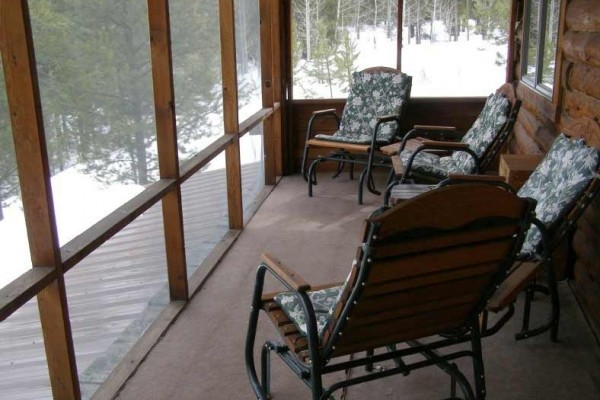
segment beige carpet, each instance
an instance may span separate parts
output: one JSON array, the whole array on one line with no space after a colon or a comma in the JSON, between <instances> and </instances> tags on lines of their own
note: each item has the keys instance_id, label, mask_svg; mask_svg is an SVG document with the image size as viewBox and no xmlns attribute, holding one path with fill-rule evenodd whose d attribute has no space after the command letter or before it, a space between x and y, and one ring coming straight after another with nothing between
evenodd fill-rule
<instances>
[{"instance_id":1,"label":"beige carpet","mask_svg":"<svg viewBox=\"0 0 600 400\"><path fill-rule=\"evenodd\" d=\"M183 399L253 399L244 364L244 344L251 294L260 253L266 250L279 256L311 284L344 280L360 238L363 220L380 204L381 198L368 194L364 206L356 205L356 181L350 182L344 177L334 180L322 174L313 199L306 196L306 183L298 176L285 178L262 206L203 289L194 298L165 336L149 355L118 397L122 400ZM489 399L574 399L583 400L600 399L600 352L567 286L562 283L563 315L559 335L561 343L553 344L546 335L517 343L511 337L519 326L516 318L499 334L483 342ZM349 392L349 399L437 399L448 397L449 379L439 370L434 367L427 370L414 372L408 377L396 376L354 387ZM272 366L273 378L272 391L275 399L311 399L309 390L274 356ZM262 317L256 344L276 336L268 321ZM467 364L465 372L471 378Z\"/></svg>"}]
</instances>

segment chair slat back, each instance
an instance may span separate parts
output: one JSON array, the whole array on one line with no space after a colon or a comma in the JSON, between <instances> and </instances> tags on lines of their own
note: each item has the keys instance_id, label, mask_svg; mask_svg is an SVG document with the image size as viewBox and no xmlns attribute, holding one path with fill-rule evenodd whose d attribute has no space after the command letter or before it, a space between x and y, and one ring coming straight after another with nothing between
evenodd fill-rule
<instances>
[{"instance_id":1,"label":"chair slat back","mask_svg":"<svg viewBox=\"0 0 600 400\"><path fill-rule=\"evenodd\" d=\"M336 356L422 337L469 325L473 322L512 263L524 236L524 232L532 217L534 201L519 198L506 190L483 184L466 184L446 187L420 195L368 220L368 227L355 280L351 281L350 295L339 314L334 314L327 350Z\"/></svg>"}]
</instances>

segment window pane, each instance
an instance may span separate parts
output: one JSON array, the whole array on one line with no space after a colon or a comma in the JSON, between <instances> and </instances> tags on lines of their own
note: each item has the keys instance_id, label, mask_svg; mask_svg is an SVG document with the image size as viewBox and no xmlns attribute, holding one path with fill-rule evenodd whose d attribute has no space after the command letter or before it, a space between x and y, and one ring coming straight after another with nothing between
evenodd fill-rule
<instances>
[{"instance_id":1,"label":"window pane","mask_svg":"<svg viewBox=\"0 0 600 400\"><path fill-rule=\"evenodd\" d=\"M223 152L209 163L202 171L198 172L182 185L182 193L186 258L189 275L196 270L210 252L229 230L228 213L227 182L225 166L225 153Z\"/></svg>"},{"instance_id":2,"label":"window pane","mask_svg":"<svg viewBox=\"0 0 600 400\"><path fill-rule=\"evenodd\" d=\"M258 0L235 0L235 18L236 56L237 60L239 121L241 122L258 111L262 108L260 41L260 24L259 5Z\"/></svg>"},{"instance_id":3,"label":"window pane","mask_svg":"<svg viewBox=\"0 0 600 400\"><path fill-rule=\"evenodd\" d=\"M179 152L181 163L206 147L224 132L223 124L222 83L221 75L218 0L172 0L169 2L171 23L173 65Z\"/></svg>"},{"instance_id":4,"label":"window pane","mask_svg":"<svg viewBox=\"0 0 600 400\"><path fill-rule=\"evenodd\" d=\"M22 206L20 190L11 125L6 94L3 67L0 62L0 249L3 259L3 265L0 271L0 289L32 267L26 227Z\"/></svg>"},{"instance_id":5,"label":"window pane","mask_svg":"<svg viewBox=\"0 0 600 400\"><path fill-rule=\"evenodd\" d=\"M247 222L256 210L256 199L265 187L264 172L263 124L259 124L240 139L240 150L242 177L242 194L244 213L244 222Z\"/></svg>"},{"instance_id":6,"label":"window pane","mask_svg":"<svg viewBox=\"0 0 600 400\"><path fill-rule=\"evenodd\" d=\"M556 52L558 41L558 30L560 10L560 0L548 0L548 5L546 17L546 30L544 40L544 44L542 66L542 72L541 83L550 88L554 87L553 86L555 68Z\"/></svg>"},{"instance_id":7,"label":"window pane","mask_svg":"<svg viewBox=\"0 0 600 400\"><path fill-rule=\"evenodd\" d=\"M429 2L418 0L404 0L403 28L402 71L413 76L411 96L416 97L440 96L445 97L476 96L487 96L506 81L506 58L508 46L508 26L510 18L510 0L460 3L456 1L447 2L436 0Z\"/></svg>"},{"instance_id":8,"label":"window pane","mask_svg":"<svg viewBox=\"0 0 600 400\"><path fill-rule=\"evenodd\" d=\"M396 0L366 0L362 1L348 0L330 1L292 0L292 37L294 92L294 99L321 98L346 98L351 81L352 72L375 66L397 67L397 26L398 12Z\"/></svg>"},{"instance_id":9,"label":"window pane","mask_svg":"<svg viewBox=\"0 0 600 400\"><path fill-rule=\"evenodd\" d=\"M0 324L0 391L2 399L16 399L29 400L52 399L52 395L44 343L39 314L37 299L33 298Z\"/></svg>"},{"instance_id":10,"label":"window pane","mask_svg":"<svg viewBox=\"0 0 600 400\"><path fill-rule=\"evenodd\" d=\"M77 364L83 398L88 399L93 394L169 302L165 248L162 224L163 215L160 202L152 207L87 257L65 275L65 282Z\"/></svg>"},{"instance_id":11,"label":"window pane","mask_svg":"<svg viewBox=\"0 0 600 400\"><path fill-rule=\"evenodd\" d=\"M156 140L150 61L147 4L145 0L108 0L63 2L43 0L30 0L30 8L46 134L60 243L65 243L140 192L145 186L158 178Z\"/></svg>"},{"instance_id":12,"label":"window pane","mask_svg":"<svg viewBox=\"0 0 600 400\"><path fill-rule=\"evenodd\" d=\"M526 69L525 74L533 79L536 79L536 64L539 35L539 11L541 0L529 0L529 11L528 15L529 27L527 44L526 63Z\"/></svg>"}]
</instances>

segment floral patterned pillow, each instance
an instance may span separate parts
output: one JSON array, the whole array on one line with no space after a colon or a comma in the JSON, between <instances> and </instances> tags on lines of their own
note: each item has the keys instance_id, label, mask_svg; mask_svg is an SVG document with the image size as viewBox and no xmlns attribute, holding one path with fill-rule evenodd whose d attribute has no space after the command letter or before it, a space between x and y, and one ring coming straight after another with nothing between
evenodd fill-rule
<instances>
[{"instance_id":1,"label":"floral patterned pillow","mask_svg":"<svg viewBox=\"0 0 600 400\"><path fill-rule=\"evenodd\" d=\"M394 114L400 114L410 95L412 77L402 73L397 74L388 72L373 73L361 71L353 73L353 81L346 105L343 112L339 131L334 136L342 136L348 141L360 143L370 142L374 131L378 116ZM396 132L397 126L396 122L389 122L380 127L378 134L378 141L389 141Z\"/></svg>"},{"instance_id":2,"label":"floral patterned pillow","mask_svg":"<svg viewBox=\"0 0 600 400\"><path fill-rule=\"evenodd\" d=\"M312 292L308 292L309 298L313 306L315 312L317 327L319 338L322 338L324 333L330 326L337 304L341 302L343 306L353 287L357 272L357 262L354 262L352 267L343 285ZM275 301L294 324L300 333L307 336L306 316L299 296L293 292L282 292L274 297Z\"/></svg>"},{"instance_id":3,"label":"floral patterned pillow","mask_svg":"<svg viewBox=\"0 0 600 400\"><path fill-rule=\"evenodd\" d=\"M317 326L318 335L321 336L331 317L332 312L343 290L343 286L334 287L312 292L308 292L309 297L315 311ZM284 292L277 295L274 299L284 312L294 323L296 327L303 335L307 335L307 329L306 316L299 296L293 292Z\"/></svg>"},{"instance_id":4,"label":"floral patterned pillow","mask_svg":"<svg viewBox=\"0 0 600 400\"><path fill-rule=\"evenodd\" d=\"M463 143L468 143L471 150L473 150L478 157L481 157L503 128L507 121L511 106L509 101L502 93L497 93L489 96L483 109L471 128L465 135L462 140ZM475 162L471 156L464 152L454 152L452 156L458 169L475 173Z\"/></svg>"},{"instance_id":5,"label":"floral patterned pillow","mask_svg":"<svg viewBox=\"0 0 600 400\"><path fill-rule=\"evenodd\" d=\"M535 212L537 218L548 226L555 222L568 211L570 206L581 194L595 176L600 157L597 149L586 146L583 139L570 139L561 133L556 139L549 151L518 193L519 197L530 197L537 201ZM541 239L541 233L537 227L532 226L526 234L526 238L521 250L522 254L535 254L540 251Z\"/></svg>"}]
</instances>

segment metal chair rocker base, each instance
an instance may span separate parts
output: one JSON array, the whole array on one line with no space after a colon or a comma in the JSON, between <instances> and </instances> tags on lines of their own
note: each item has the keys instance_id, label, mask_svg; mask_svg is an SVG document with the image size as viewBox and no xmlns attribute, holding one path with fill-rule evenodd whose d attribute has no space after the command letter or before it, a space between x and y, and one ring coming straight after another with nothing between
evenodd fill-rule
<instances>
[{"instance_id":1,"label":"metal chair rocker base","mask_svg":"<svg viewBox=\"0 0 600 400\"><path fill-rule=\"evenodd\" d=\"M374 161L370 161L367 157L346 152L334 152L327 156L320 156L313 160L310 165L307 173L303 171L303 177L308 183L308 196L313 198L313 186L318 184L316 176L316 167L321 163L327 161L337 162L338 166L336 171L332 178L336 178L340 176L347 163L349 167L350 180L354 179L354 165L363 165L364 167L359 177L358 190L358 204L363 205L365 181L366 187L369 192L379 196L382 193L376 189L374 180L372 174L373 167L393 168L385 159Z\"/></svg>"},{"instance_id":2,"label":"metal chair rocker base","mask_svg":"<svg viewBox=\"0 0 600 400\"><path fill-rule=\"evenodd\" d=\"M476 321L475 328L466 334L459 337L446 338L425 344L415 340L406 342L409 347L398 351L394 345L384 348L385 352L376 355L372 351L366 352L364 356L359 358L354 357L349 360L330 364L322 368L314 363L302 363L285 345L272 341L266 341L261 350L260 382L254 367L253 348L256 329L251 330L248 334L246 353L248 374L255 394L259 400L271 399L270 386L271 352L275 352L294 373L312 390L312 400L327 400L334 399L333 394L341 389L386 377L401 374L406 376L415 370L436 365L451 377L450 396L444 400L481 400L485 398L485 384L481 346L482 335ZM366 374L336 382L327 388L322 386L322 376L357 367L365 367ZM471 357L473 362L475 390L465 376L452 361L465 357ZM441 355L436 349L458 344L471 342L473 350L459 350ZM401 358L421 353L423 360L406 363ZM375 368L373 364L394 360L394 368ZM461 390L463 397L457 397L457 387ZM256 321L252 326L256 328Z\"/></svg>"}]
</instances>

